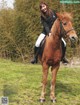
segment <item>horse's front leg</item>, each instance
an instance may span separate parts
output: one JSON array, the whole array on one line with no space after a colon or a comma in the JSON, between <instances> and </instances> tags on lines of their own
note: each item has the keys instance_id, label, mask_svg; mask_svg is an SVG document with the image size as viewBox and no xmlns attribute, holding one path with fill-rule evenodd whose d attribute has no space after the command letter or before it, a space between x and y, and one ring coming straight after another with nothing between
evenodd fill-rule
<instances>
[{"instance_id":1,"label":"horse's front leg","mask_svg":"<svg viewBox=\"0 0 80 105\"><path fill-rule=\"evenodd\" d=\"M43 70L42 83L42 89L40 99L41 102L44 102L45 100L45 91L47 82L48 70L49 67L48 66L46 63L43 63L42 68L43 66L42 72Z\"/></svg>"},{"instance_id":2,"label":"horse's front leg","mask_svg":"<svg viewBox=\"0 0 80 105\"><path fill-rule=\"evenodd\" d=\"M51 90L50 97L52 102L54 103L56 101L55 92L55 86L56 80L57 72L59 68L59 65L58 65L54 67L53 66L51 70L52 72L52 77L51 86Z\"/></svg>"}]
</instances>

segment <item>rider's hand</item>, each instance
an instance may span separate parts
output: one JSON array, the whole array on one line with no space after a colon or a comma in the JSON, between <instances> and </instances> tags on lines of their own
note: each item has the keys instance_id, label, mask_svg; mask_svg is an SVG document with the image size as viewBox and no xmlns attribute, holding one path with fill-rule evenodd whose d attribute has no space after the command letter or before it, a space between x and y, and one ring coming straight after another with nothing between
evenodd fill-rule
<instances>
[{"instance_id":1,"label":"rider's hand","mask_svg":"<svg viewBox=\"0 0 80 105\"><path fill-rule=\"evenodd\" d=\"M51 31L49 34L50 37L51 33Z\"/></svg>"}]
</instances>

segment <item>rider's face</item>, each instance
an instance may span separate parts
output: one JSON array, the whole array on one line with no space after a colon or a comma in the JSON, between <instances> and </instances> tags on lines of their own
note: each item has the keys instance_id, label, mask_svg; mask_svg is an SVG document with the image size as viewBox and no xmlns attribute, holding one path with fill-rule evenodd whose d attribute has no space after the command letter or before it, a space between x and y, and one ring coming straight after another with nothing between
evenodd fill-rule
<instances>
[{"instance_id":1,"label":"rider's face","mask_svg":"<svg viewBox=\"0 0 80 105\"><path fill-rule=\"evenodd\" d=\"M44 4L42 4L41 9L41 11L46 13L47 11L47 6Z\"/></svg>"}]
</instances>

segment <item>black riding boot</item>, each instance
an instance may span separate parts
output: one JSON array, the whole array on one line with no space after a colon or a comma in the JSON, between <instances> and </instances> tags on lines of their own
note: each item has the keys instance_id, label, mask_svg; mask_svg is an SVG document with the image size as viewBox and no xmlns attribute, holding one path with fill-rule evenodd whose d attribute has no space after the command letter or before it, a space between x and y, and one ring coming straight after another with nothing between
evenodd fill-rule
<instances>
[{"instance_id":1,"label":"black riding boot","mask_svg":"<svg viewBox=\"0 0 80 105\"><path fill-rule=\"evenodd\" d=\"M61 59L62 63L67 64L69 63L67 59L65 58L66 46L65 47L63 41L62 44L62 58Z\"/></svg>"},{"instance_id":2,"label":"black riding boot","mask_svg":"<svg viewBox=\"0 0 80 105\"><path fill-rule=\"evenodd\" d=\"M30 62L33 64L38 62L38 57L39 51L39 47L36 47L35 45L34 50L34 57L32 61Z\"/></svg>"}]
</instances>

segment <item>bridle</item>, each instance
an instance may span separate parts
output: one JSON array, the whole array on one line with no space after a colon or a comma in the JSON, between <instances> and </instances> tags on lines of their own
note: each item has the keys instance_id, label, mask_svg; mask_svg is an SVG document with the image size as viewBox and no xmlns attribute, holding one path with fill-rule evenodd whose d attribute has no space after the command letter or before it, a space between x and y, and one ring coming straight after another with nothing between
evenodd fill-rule
<instances>
[{"instance_id":1,"label":"bridle","mask_svg":"<svg viewBox=\"0 0 80 105\"><path fill-rule=\"evenodd\" d=\"M65 29L64 29L62 24L64 23L61 21L60 22L60 36L65 36L66 38L66 35L71 31L75 29L73 28L72 28L66 32Z\"/></svg>"}]
</instances>

